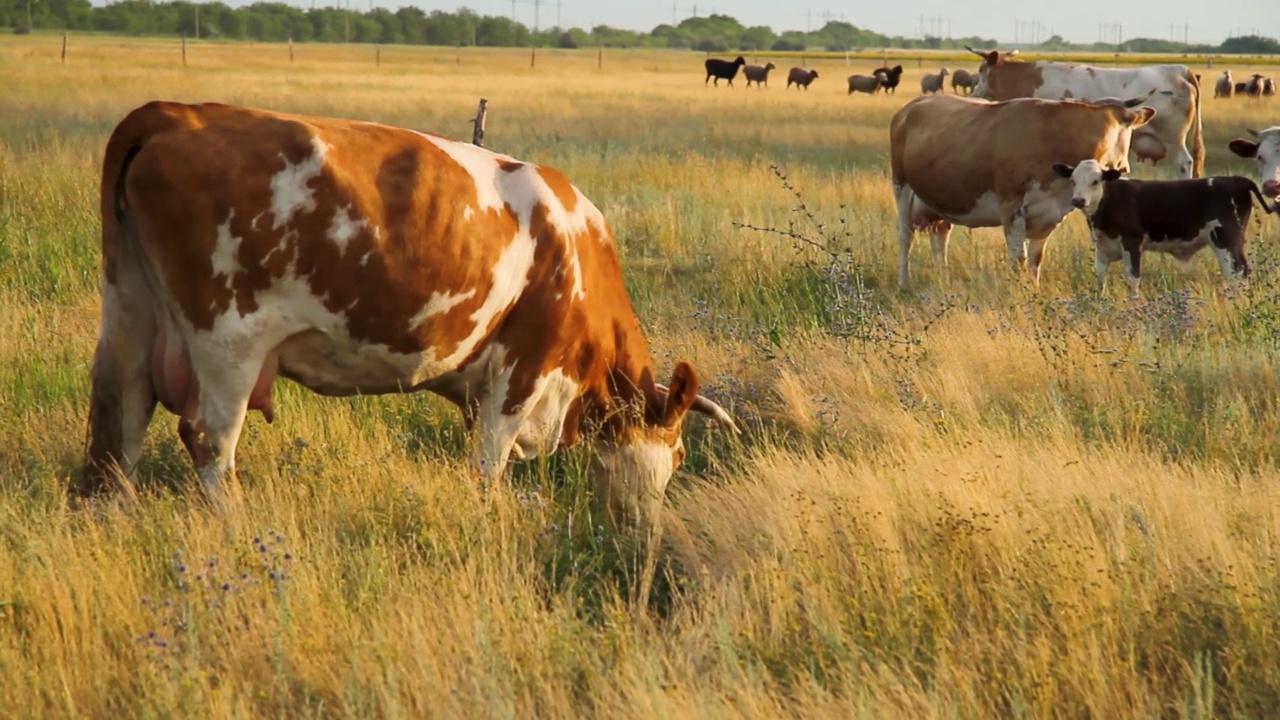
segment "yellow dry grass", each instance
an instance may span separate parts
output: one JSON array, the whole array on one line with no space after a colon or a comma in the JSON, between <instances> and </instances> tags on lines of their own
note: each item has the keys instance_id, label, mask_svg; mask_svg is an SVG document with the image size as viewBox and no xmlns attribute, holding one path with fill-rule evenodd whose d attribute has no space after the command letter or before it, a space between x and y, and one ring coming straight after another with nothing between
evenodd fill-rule
<instances>
[{"instance_id":1,"label":"yellow dry grass","mask_svg":"<svg viewBox=\"0 0 1280 720\"><path fill-rule=\"evenodd\" d=\"M702 87L701 55L665 52L540 52L532 70L527 52L408 48L373 48L298 45L291 65L285 46L190 43L185 70L175 41L74 37L65 67L55 38L37 37L0 45L0 253L0 709L20 717L1269 717L1280 705L1280 383L1274 370L1280 332L1275 220L1258 222L1249 248L1256 275L1247 288L1223 288L1206 256L1184 271L1160 256L1147 261L1143 302L1127 302L1120 287L1093 293L1091 253L1077 217L1055 234L1043 291L1035 294L1005 268L1003 243L992 230L956 232L951 273L938 272L920 246L912 289L893 288L895 239L885 161L888 119L930 68L910 70L897 97L845 96L843 76L867 68L831 58L812 62L822 75L808 92L785 91L785 66L767 91ZM668 493L668 547L653 607L633 607L626 545L595 527L577 453L516 470L508 484L485 498L466 477L455 411L431 397L322 399L282 385L274 425L251 419L238 456L248 501L242 514L215 517L201 501L169 415L153 422L137 508L69 504L64 488L80 462L89 362L97 334L97 169L110 127L131 108L151 99L212 100L365 118L466 137L477 98L490 99L489 146L564 169L608 215L622 245L628 285L663 371L686 356L747 429L739 441L697 422L689 430L690 461ZM1280 124L1280 104L1205 100L1210 172L1253 172L1224 149L1246 127ZM791 229L827 249L756 230L739 225ZM771 164L802 194L785 192Z\"/></svg>"}]
</instances>

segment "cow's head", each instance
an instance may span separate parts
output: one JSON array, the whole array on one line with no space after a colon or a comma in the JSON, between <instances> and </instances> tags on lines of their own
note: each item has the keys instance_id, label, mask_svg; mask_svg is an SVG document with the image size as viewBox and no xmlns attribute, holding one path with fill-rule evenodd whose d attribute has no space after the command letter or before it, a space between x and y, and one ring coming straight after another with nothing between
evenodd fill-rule
<instances>
[{"instance_id":1,"label":"cow's head","mask_svg":"<svg viewBox=\"0 0 1280 720\"><path fill-rule=\"evenodd\" d=\"M1240 138L1232 139L1228 145L1232 152L1243 158L1253 158L1257 161L1259 181L1264 194L1270 197L1280 196L1280 125L1259 131L1251 129L1247 131L1256 138L1256 142Z\"/></svg>"},{"instance_id":2,"label":"cow's head","mask_svg":"<svg viewBox=\"0 0 1280 720\"><path fill-rule=\"evenodd\" d=\"M644 393L643 404L619 411L632 414L620 421L620 430L612 437L599 443L593 472L597 498L602 504L610 521L617 527L636 528L644 535L655 537L661 533L660 516L666 487L672 475L686 457L681 431L683 421L690 409L703 413L721 422L736 432L732 418L717 404L699 395L699 381L693 368L686 361L676 364L669 386L654 384L651 390Z\"/></svg>"},{"instance_id":3,"label":"cow's head","mask_svg":"<svg viewBox=\"0 0 1280 720\"><path fill-rule=\"evenodd\" d=\"M1096 160L1088 159L1074 167L1063 163L1058 163L1052 166L1054 173L1060 177L1070 179L1073 186L1071 203L1075 208L1084 210L1089 216L1095 213L1103 197L1105 183L1120 179L1124 172L1115 168L1105 168Z\"/></svg>"},{"instance_id":4,"label":"cow's head","mask_svg":"<svg viewBox=\"0 0 1280 720\"><path fill-rule=\"evenodd\" d=\"M971 81L974 95L983 98L994 99L996 93L998 81L998 73L994 71L1005 63L1006 59L1019 54L1017 49L1002 53L998 50L982 51L976 50L966 45L966 49L982 58L983 62L977 71L975 78Z\"/></svg>"}]
</instances>

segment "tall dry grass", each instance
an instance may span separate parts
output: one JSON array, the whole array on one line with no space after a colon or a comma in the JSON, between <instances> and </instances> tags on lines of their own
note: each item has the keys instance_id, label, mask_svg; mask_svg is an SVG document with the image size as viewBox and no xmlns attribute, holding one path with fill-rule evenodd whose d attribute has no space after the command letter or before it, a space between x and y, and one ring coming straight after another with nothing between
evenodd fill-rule
<instances>
[{"instance_id":1,"label":"tall dry grass","mask_svg":"<svg viewBox=\"0 0 1280 720\"><path fill-rule=\"evenodd\" d=\"M1084 226L1073 217L1055 235L1043 290L1035 294L1005 268L1003 244L992 230L955 232L952 271L941 273L918 246L914 284L903 293L893 286L895 242L885 163L887 121L923 71L912 68L898 97L845 97L842 60L814 61L822 74L809 92L702 88L700 56L666 52L605 53L541 52L532 70L525 52L384 47L378 67L369 48L299 45L292 65L283 46L190 43L184 71L174 42L74 38L65 68L52 38L0 44L0 63L16 69L0 98L0 690L0 708L21 717L1082 717L1271 717L1280 705L1280 580L1277 576L1280 303L1275 220L1257 223L1249 249L1256 275L1247 287L1224 287L1206 256L1184 271L1160 256L1147 261L1143 301L1129 302L1119 286L1095 293ZM506 485L485 497L466 479L457 413L432 397L322 399L282 384L273 426L252 417L239 449L247 506L235 517L214 517L200 500L171 416L156 418L143 462L144 491L135 510L70 504L64 491L81 458L89 358L97 335L97 169L106 135L124 112L149 99L214 100L367 118L463 136L478 96L491 101L490 146L564 169L607 213L620 239L629 289L662 367L688 357L747 429L740 440L699 424L689 429L690 458L669 492L667 550L654 603L639 613L632 600L629 549L592 517L581 451L517 468ZM1280 121L1280 105L1205 101L1210 171L1252 172L1224 150L1229 136Z\"/></svg>"}]
</instances>

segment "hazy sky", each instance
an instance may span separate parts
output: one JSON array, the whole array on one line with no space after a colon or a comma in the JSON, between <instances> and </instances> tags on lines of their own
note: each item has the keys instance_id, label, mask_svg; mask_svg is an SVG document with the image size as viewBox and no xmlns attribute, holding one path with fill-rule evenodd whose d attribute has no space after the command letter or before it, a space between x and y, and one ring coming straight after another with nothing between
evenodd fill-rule
<instances>
[{"instance_id":1,"label":"hazy sky","mask_svg":"<svg viewBox=\"0 0 1280 720\"><path fill-rule=\"evenodd\" d=\"M1001 42L1032 41L1037 31L1041 41L1056 33L1073 42L1091 42L1099 39L1100 25L1119 25L1124 38L1143 37L1183 39L1216 44L1232 34L1258 34L1280 37L1280 7L1262 0L1216 0L1210 3L1185 0L1073 0L1069 2L1047 2L1043 0L922 0L900 4L892 0L854 3L821 0L697 0L697 15L716 13L731 15L746 25L767 25L777 30L819 28L828 16L885 34L919 36L922 16L929 34L993 37ZM563 26L589 27L596 24L646 30L673 19L673 3L669 0L558 0L541 0L538 21L543 28L555 25L558 12ZM464 6L486 15L511 15L512 0L475 0L452 5L443 2L408 3L401 0L383 0L389 5L415 4L426 9L453 10ZM535 11L534 0L515 0L516 19L533 27ZM674 15L678 20L693 14L695 3L691 0L676 0Z\"/></svg>"}]
</instances>

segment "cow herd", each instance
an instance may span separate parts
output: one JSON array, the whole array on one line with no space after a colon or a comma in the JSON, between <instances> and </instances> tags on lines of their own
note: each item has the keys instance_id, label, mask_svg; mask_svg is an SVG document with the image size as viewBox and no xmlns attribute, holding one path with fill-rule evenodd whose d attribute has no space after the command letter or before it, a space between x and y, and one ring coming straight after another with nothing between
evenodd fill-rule
<instances>
[{"instance_id":1,"label":"cow herd","mask_svg":"<svg viewBox=\"0 0 1280 720\"><path fill-rule=\"evenodd\" d=\"M977 71L943 68L920 78L921 96L895 113L890 130L891 166L899 219L899 283L908 282L910 249L915 232L928 231L936 261L945 266L949 234L953 225L1003 228L1011 260L1027 268L1037 284L1049 235L1072 210L1080 209L1089 219L1095 247L1095 269L1101 284L1108 264L1122 260L1131 295L1138 293L1142 250L1164 252L1185 261L1205 246L1212 247L1225 277L1246 277L1251 272L1243 249L1255 198L1266 213L1273 212L1264 196L1280 196L1274 169L1264 176L1261 192L1249 178L1203 178L1204 148L1202 136L1200 76L1183 65L1153 65L1124 70L1050 61L1024 62L1013 52L969 50L983 60ZM895 94L905 70L898 64L847 77L847 93ZM1275 82L1257 72L1237 83L1228 69L1215 82L1214 97L1274 95ZM765 81L774 64L750 65L741 56L732 61L707 59L707 80L732 80L742 66L749 83ZM1130 169L1130 154L1139 162L1170 159L1180 180L1116 182ZM1271 141L1266 131L1257 143L1236 139L1231 151L1265 164ZM818 72L797 66L789 71L788 84L808 89ZM949 74L953 96L939 98Z\"/></svg>"},{"instance_id":2,"label":"cow herd","mask_svg":"<svg viewBox=\"0 0 1280 720\"><path fill-rule=\"evenodd\" d=\"M693 411L736 431L731 415L702 394L694 367L678 361L664 385L627 296L612 231L599 209L559 171L433 135L377 124L223 105L154 102L134 110L113 130L102 160L102 321L91 373L86 490L132 487L146 429L157 405L172 412L203 489L216 506L236 503L235 452L247 414L255 409L271 422L273 381L284 376L324 396L430 391L457 405L469 434L470 468L483 481L499 479L510 458L533 458L588 439L595 445L596 498L613 521L637 531L650 550L658 540L664 488L684 456L681 423ZM1245 177L1203 178L1199 78L1179 64L1121 70L1019 60L992 50L969 79L975 97L933 92L910 100L895 113L889 125L890 167L900 249L899 281L906 284L912 236L925 230L943 266L952 225L1002 227L1011 257L1037 279L1050 232L1077 208L1091 221L1099 277L1111 261L1123 260L1131 291L1136 293L1142 250L1166 251L1184 259L1211 245L1226 276L1248 275L1243 239L1254 203L1280 196L1280 126L1230 142L1231 153L1256 160L1262 189ZM1140 161L1170 158L1181 180L1126 181L1131 154ZM859 91L896 91L903 72L899 65L856 77ZM746 61L707 61L708 80L732 79ZM818 73L794 67L787 82L807 89ZM745 73L751 83L766 84L772 64ZM945 73L929 81L937 92Z\"/></svg>"}]
</instances>

